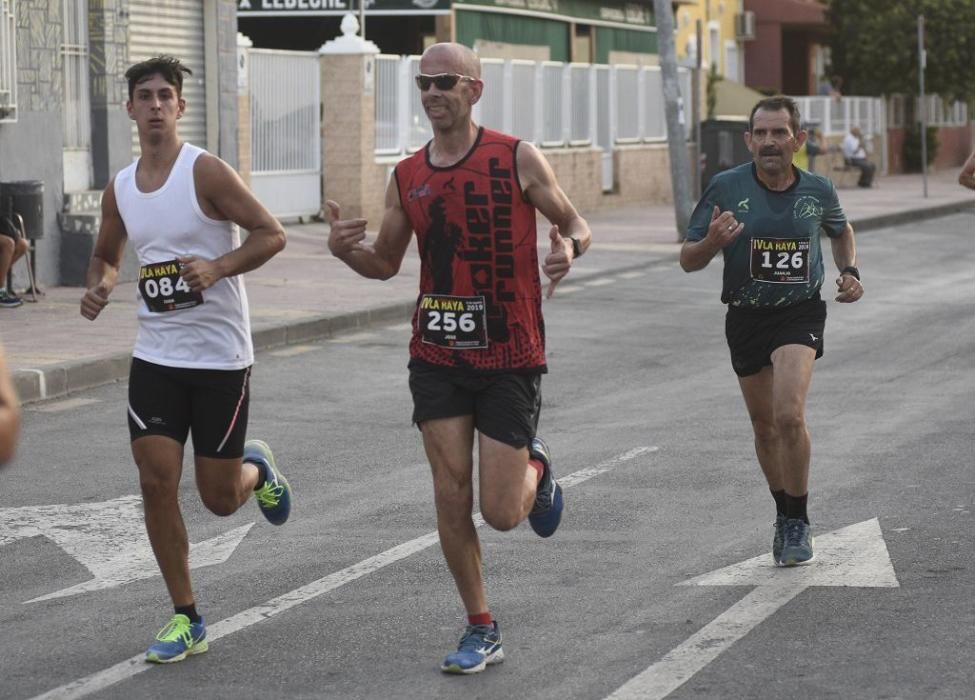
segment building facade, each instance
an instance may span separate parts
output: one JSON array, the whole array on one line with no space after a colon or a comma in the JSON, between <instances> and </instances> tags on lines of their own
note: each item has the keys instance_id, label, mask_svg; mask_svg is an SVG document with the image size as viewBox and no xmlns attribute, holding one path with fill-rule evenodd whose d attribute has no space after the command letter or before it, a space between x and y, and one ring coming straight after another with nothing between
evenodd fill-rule
<instances>
[{"instance_id":1,"label":"building facade","mask_svg":"<svg viewBox=\"0 0 975 700\"><path fill-rule=\"evenodd\" d=\"M138 153L137 138L124 106L128 96L124 73L131 64L162 53L176 54L194 71L183 87L188 104L187 116L180 126L184 139L207 148L232 163L237 163L236 0L0 0L0 76L9 76L9 85L0 80L0 182L40 182L43 187L43 230L29 232L35 240L34 265L40 285L81 285L99 223L100 193L115 172L130 163ZM25 279L15 270L15 287Z\"/></svg>"}]
</instances>

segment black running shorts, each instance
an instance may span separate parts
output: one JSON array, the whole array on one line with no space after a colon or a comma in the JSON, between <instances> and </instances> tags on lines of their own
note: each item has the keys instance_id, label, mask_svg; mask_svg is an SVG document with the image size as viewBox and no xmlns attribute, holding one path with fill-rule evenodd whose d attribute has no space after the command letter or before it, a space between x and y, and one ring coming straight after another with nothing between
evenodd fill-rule
<instances>
[{"instance_id":1,"label":"black running shorts","mask_svg":"<svg viewBox=\"0 0 975 700\"><path fill-rule=\"evenodd\" d=\"M819 297L780 309L750 309L728 306L725 328L733 368L737 375L742 377L756 374L771 363L771 353L779 347L790 344L805 345L815 350L817 359L823 355L823 337L827 312L825 303Z\"/></svg>"},{"instance_id":2,"label":"black running shorts","mask_svg":"<svg viewBox=\"0 0 975 700\"><path fill-rule=\"evenodd\" d=\"M248 417L250 368L231 370L190 369L166 367L134 358L130 369L128 419L131 441L150 435L164 435L184 444L191 430L195 456L233 459L242 457Z\"/></svg>"},{"instance_id":3,"label":"black running shorts","mask_svg":"<svg viewBox=\"0 0 975 700\"><path fill-rule=\"evenodd\" d=\"M526 447L535 435L541 406L540 373L491 373L475 372L453 368L442 368L420 363L411 363L409 383L414 403L413 422L418 425L427 420L472 415L477 430L488 437L516 448Z\"/></svg>"}]
</instances>

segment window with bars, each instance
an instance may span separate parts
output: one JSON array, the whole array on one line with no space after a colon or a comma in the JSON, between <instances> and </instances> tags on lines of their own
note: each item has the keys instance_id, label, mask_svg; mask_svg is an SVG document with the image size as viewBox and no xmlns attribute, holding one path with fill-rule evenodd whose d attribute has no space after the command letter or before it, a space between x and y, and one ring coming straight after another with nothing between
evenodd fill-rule
<instances>
[{"instance_id":1,"label":"window with bars","mask_svg":"<svg viewBox=\"0 0 975 700\"><path fill-rule=\"evenodd\" d=\"M12 122L17 120L17 79L16 56L16 0L0 0L0 122Z\"/></svg>"}]
</instances>

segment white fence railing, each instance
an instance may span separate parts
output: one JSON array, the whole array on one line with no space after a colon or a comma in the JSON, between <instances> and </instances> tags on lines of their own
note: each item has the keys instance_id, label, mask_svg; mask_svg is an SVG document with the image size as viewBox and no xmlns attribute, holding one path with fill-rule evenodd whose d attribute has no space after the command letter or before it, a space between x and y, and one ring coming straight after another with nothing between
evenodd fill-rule
<instances>
[{"instance_id":1,"label":"white fence railing","mask_svg":"<svg viewBox=\"0 0 975 700\"><path fill-rule=\"evenodd\" d=\"M860 128L868 135L881 134L887 129L886 104L882 98L868 97L849 97L835 98L827 96L799 96L792 98L797 102L803 123L813 123L825 136L846 134L854 125Z\"/></svg>"},{"instance_id":2,"label":"white fence railing","mask_svg":"<svg viewBox=\"0 0 975 700\"><path fill-rule=\"evenodd\" d=\"M660 67L614 66L516 60L482 59L482 79L485 84L485 97L475 105L473 117L479 124L508 133L541 146L550 148L599 146L605 149L621 144L660 142L667 139ZM419 56L379 55L376 60L376 154L390 156L415 152L433 136L412 77L418 72ZM680 92L689 114L691 79L689 70L680 69ZM685 139L691 136L691 124L685 119Z\"/></svg>"},{"instance_id":3,"label":"white fence railing","mask_svg":"<svg viewBox=\"0 0 975 700\"><path fill-rule=\"evenodd\" d=\"M17 79L16 56L16 0L0 0L0 122L17 120Z\"/></svg>"}]
</instances>

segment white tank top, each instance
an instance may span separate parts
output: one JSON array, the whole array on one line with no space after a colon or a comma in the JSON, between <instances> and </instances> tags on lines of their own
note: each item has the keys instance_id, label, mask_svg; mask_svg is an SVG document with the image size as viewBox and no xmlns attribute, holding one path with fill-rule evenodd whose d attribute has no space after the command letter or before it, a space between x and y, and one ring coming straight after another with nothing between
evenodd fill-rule
<instances>
[{"instance_id":1,"label":"white tank top","mask_svg":"<svg viewBox=\"0 0 975 700\"><path fill-rule=\"evenodd\" d=\"M233 222L213 220L204 214L197 199L193 172L196 159L206 151L185 142L165 183L156 191L145 193L138 190L135 180L137 161L117 174L114 183L116 201L129 239L143 268L171 261L183 256L191 255L213 260L240 246L239 229ZM241 369L253 365L253 350L247 299L242 275L220 280L202 293L203 303L191 307L161 312L150 311L140 291L138 305L139 326L133 356L145 361L171 367L230 370Z\"/></svg>"}]
</instances>

